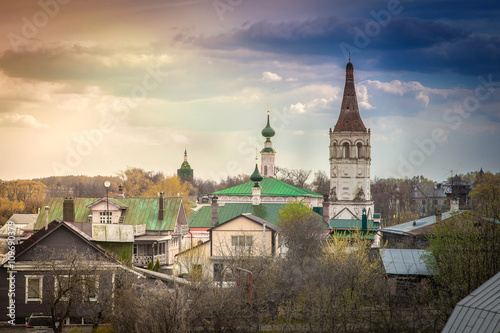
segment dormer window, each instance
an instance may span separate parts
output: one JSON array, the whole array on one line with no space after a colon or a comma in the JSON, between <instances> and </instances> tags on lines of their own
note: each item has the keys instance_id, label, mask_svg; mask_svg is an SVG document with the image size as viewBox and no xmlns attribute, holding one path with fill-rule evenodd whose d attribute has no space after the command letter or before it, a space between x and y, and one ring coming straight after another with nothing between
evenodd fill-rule
<instances>
[{"instance_id":1,"label":"dormer window","mask_svg":"<svg viewBox=\"0 0 500 333\"><path fill-rule=\"evenodd\" d=\"M101 211L99 215L100 215L100 219L99 222L102 223L112 223L112 212L108 211Z\"/></svg>"}]
</instances>

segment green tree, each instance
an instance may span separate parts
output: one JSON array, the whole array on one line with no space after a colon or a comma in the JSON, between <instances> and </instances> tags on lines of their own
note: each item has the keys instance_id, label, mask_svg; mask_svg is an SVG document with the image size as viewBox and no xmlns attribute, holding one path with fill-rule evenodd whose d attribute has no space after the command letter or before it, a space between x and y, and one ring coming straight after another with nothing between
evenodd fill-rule
<instances>
[{"instance_id":1,"label":"green tree","mask_svg":"<svg viewBox=\"0 0 500 333\"><path fill-rule=\"evenodd\" d=\"M435 272L434 280L436 284L435 294L437 308L442 310L443 325L457 303L490 278L500 270L500 225L494 222L468 212L465 212L436 225L434 236L430 239L430 245L429 249L432 254L426 259Z\"/></svg>"},{"instance_id":2,"label":"green tree","mask_svg":"<svg viewBox=\"0 0 500 333\"><path fill-rule=\"evenodd\" d=\"M490 173L486 173L481 177L480 177L472 191L471 196L474 211L481 216L498 220L500 220L500 174L494 175Z\"/></svg>"}]
</instances>

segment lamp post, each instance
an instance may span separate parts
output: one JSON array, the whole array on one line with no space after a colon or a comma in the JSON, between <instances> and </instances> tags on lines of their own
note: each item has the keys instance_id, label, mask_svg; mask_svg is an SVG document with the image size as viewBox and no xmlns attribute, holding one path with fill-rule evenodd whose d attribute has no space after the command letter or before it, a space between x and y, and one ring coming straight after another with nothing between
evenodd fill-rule
<instances>
[{"instance_id":1,"label":"lamp post","mask_svg":"<svg viewBox=\"0 0 500 333\"><path fill-rule=\"evenodd\" d=\"M111 184L110 181L106 180L104 183L104 185L106 189L106 208L107 206L106 213L106 223L110 223L109 218L109 207L108 194L108 190Z\"/></svg>"}]
</instances>

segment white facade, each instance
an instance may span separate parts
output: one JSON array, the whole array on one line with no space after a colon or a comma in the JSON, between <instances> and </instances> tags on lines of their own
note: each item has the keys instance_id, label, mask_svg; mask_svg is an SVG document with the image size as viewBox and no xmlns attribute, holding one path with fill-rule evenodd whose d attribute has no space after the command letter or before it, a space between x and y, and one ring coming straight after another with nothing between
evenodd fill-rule
<instances>
[{"instance_id":1,"label":"white facade","mask_svg":"<svg viewBox=\"0 0 500 333\"><path fill-rule=\"evenodd\" d=\"M371 195L370 182L371 149L370 140L370 130L366 130L359 113L354 84L353 67L350 61L346 68L346 80L340 115L334 130L330 130L330 193L329 198L331 202L330 207L330 219L361 219L361 212L364 207L367 212L368 219L373 219L374 205Z\"/></svg>"}]
</instances>

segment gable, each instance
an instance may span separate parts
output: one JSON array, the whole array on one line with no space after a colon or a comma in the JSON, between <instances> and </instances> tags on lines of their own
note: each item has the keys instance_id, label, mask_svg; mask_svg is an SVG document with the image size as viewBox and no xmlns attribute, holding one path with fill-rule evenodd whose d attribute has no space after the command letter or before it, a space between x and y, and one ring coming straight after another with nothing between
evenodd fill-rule
<instances>
[{"instance_id":1,"label":"gable","mask_svg":"<svg viewBox=\"0 0 500 333\"><path fill-rule=\"evenodd\" d=\"M79 253L88 252L102 259L107 259L103 252L100 251L91 245L80 236L68 229L68 227L61 225L37 241L29 248L20 254L16 259L18 261L29 261L38 259L46 250L47 254L52 253L61 254L61 259L64 258L64 254L71 249L76 249Z\"/></svg>"}]
</instances>

